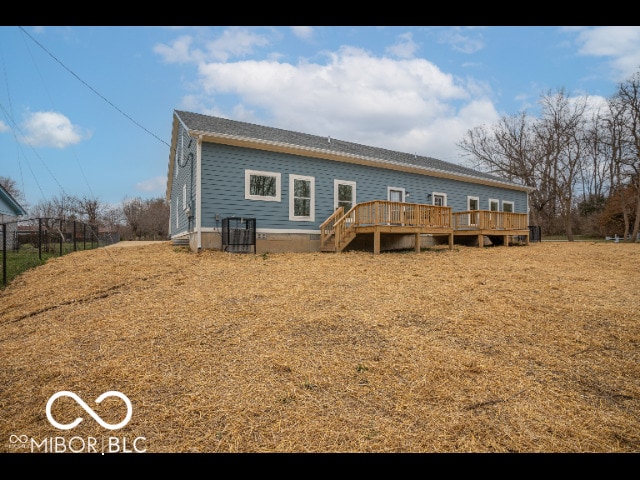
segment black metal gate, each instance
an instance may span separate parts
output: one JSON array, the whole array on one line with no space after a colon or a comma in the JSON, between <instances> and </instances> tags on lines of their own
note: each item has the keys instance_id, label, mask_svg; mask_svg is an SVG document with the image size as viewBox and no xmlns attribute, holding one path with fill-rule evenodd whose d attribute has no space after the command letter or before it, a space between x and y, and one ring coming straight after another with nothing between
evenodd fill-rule
<instances>
[{"instance_id":1,"label":"black metal gate","mask_svg":"<svg viewBox=\"0 0 640 480\"><path fill-rule=\"evenodd\" d=\"M256 218L232 217L227 217L222 220L222 250L227 252L238 253L256 253Z\"/></svg>"}]
</instances>

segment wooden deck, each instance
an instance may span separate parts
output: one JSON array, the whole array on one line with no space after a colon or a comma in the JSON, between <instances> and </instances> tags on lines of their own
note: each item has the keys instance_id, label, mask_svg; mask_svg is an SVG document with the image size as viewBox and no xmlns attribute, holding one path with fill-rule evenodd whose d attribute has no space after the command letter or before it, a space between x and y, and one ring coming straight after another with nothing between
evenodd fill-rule
<instances>
[{"instance_id":1,"label":"wooden deck","mask_svg":"<svg viewBox=\"0 0 640 480\"><path fill-rule=\"evenodd\" d=\"M447 237L449 248L453 248L455 235L467 236L472 235L478 236L478 246L484 246L484 235L502 237L506 246L509 236L525 236L528 245L529 232L527 221L528 215L506 212L473 211L453 213L450 207L383 201L379 200L357 204L346 213L341 206L320 226L321 234L321 252L341 252L360 234L373 234L373 246L374 254L380 253L381 236L386 234L401 235L414 235L415 252L419 252L421 247L420 236L424 234Z\"/></svg>"},{"instance_id":2,"label":"wooden deck","mask_svg":"<svg viewBox=\"0 0 640 480\"><path fill-rule=\"evenodd\" d=\"M484 210L476 210L472 211L456 212L452 213L452 224L455 236L476 236L479 248L484 245L484 236L493 237L501 237L504 245L509 246L509 237L517 236L525 238L525 243L529 245L529 237L530 233L528 225L528 215L519 213L490 211Z\"/></svg>"}]
</instances>

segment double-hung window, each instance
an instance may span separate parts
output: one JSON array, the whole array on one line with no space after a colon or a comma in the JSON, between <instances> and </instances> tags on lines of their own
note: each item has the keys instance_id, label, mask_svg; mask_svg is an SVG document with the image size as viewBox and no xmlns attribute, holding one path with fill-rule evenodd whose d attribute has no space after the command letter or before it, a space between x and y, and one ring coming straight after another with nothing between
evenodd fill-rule
<instances>
[{"instance_id":1,"label":"double-hung window","mask_svg":"<svg viewBox=\"0 0 640 480\"><path fill-rule=\"evenodd\" d=\"M294 221L314 221L315 217L315 182L314 177L303 176L290 174L289 177L289 220Z\"/></svg>"},{"instance_id":2,"label":"double-hung window","mask_svg":"<svg viewBox=\"0 0 640 480\"><path fill-rule=\"evenodd\" d=\"M355 205L356 193L356 182L351 181L337 180L334 180L334 210L342 206L345 214Z\"/></svg>"}]
</instances>

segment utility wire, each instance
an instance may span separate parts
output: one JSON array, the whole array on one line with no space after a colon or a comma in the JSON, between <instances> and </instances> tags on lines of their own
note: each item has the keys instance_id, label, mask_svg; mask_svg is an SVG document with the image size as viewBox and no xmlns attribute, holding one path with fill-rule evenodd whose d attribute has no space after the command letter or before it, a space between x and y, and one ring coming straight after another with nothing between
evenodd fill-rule
<instances>
[{"instance_id":1,"label":"utility wire","mask_svg":"<svg viewBox=\"0 0 640 480\"><path fill-rule=\"evenodd\" d=\"M15 132L19 132L26 141L27 145L29 145L46 170L47 170L59 187L63 194L68 195L61 184L53 173L39 155L33 146L29 141L28 143L27 137L21 132L19 127L4 106L0 102L0 110L4 113L5 117L9 123L13 126L12 130L17 144L17 136ZM38 184L39 188L44 197L44 193ZM37 178L36 179L36 183L38 183ZM30 170L33 172L29 166Z\"/></svg>"},{"instance_id":2,"label":"utility wire","mask_svg":"<svg viewBox=\"0 0 640 480\"><path fill-rule=\"evenodd\" d=\"M53 99L48 90L47 85L39 69L36 61L31 49L29 47L25 41L25 47L29 53L35 69L39 76L41 80L43 85L43 89L47 95L51 104L55 107ZM93 192L76 153L75 149L73 147L71 152L73 152L76 163L81 174L84 179L92 198L96 198Z\"/></svg>"},{"instance_id":3,"label":"utility wire","mask_svg":"<svg viewBox=\"0 0 640 480\"><path fill-rule=\"evenodd\" d=\"M34 42L66 70L75 77L83 84L107 103L132 122L137 126L170 148L170 145L166 142L143 126L115 105L83 80L80 77L67 67L41 44L27 32L23 27L19 26L20 29Z\"/></svg>"}]
</instances>

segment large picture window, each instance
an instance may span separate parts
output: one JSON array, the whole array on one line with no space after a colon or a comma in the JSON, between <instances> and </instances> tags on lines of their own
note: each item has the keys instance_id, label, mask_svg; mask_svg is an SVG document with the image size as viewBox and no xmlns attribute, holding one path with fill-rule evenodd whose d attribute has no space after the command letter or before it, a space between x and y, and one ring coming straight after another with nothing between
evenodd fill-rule
<instances>
[{"instance_id":1,"label":"large picture window","mask_svg":"<svg viewBox=\"0 0 640 480\"><path fill-rule=\"evenodd\" d=\"M281 174L279 173L250 170L245 170L245 199L268 201L281 201Z\"/></svg>"},{"instance_id":2,"label":"large picture window","mask_svg":"<svg viewBox=\"0 0 640 480\"><path fill-rule=\"evenodd\" d=\"M295 175L289 175L289 219L293 221L314 221L315 217L315 203L314 199L315 195L315 186L314 177L310 177Z\"/></svg>"}]
</instances>

